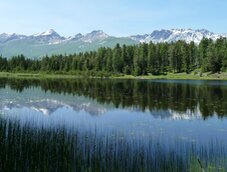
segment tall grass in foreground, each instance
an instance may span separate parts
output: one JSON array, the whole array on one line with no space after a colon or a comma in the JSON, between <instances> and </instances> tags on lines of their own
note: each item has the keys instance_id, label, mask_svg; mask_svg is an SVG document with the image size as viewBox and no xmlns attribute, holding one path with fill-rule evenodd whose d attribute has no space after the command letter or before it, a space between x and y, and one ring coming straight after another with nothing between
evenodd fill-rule
<instances>
[{"instance_id":1,"label":"tall grass in foreground","mask_svg":"<svg viewBox=\"0 0 227 172\"><path fill-rule=\"evenodd\" d=\"M22 125L18 122L2 119L0 119L0 171L75 171L90 172L101 171L105 172L110 171L127 171L132 172L155 171L201 171L201 167L197 160L200 158L203 168L210 171L223 170L227 170L226 157L227 152L225 147L221 145L212 144L208 147L196 147L196 145L177 145L178 149L176 150L163 146L162 143L152 141L152 138L147 138L149 139L145 145L142 141L126 139L121 136L103 135L99 135L95 132L89 131L68 130L64 128L48 128L44 127L38 128L28 124L26 125Z\"/></svg>"}]
</instances>

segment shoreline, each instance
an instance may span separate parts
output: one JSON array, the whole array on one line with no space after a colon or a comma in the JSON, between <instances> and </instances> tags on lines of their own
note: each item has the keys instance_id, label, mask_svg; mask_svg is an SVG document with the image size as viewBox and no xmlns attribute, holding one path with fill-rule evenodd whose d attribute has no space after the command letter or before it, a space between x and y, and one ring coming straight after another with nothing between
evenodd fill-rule
<instances>
[{"instance_id":1,"label":"shoreline","mask_svg":"<svg viewBox=\"0 0 227 172\"><path fill-rule=\"evenodd\" d=\"M106 77L96 76L98 77L92 76L80 75L68 74L40 73L26 73L20 72L16 73L10 72L0 72L0 78L10 78L39 79L79 79L83 78L98 79L132 79L153 80L157 79L170 80L227 80L227 72L225 72L218 74L219 73L212 74L206 73L202 76L192 74L180 73L170 73L166 75L146 75L141 76L125 75L116 76L114 75Z\"/></svg>"}]
</instances>

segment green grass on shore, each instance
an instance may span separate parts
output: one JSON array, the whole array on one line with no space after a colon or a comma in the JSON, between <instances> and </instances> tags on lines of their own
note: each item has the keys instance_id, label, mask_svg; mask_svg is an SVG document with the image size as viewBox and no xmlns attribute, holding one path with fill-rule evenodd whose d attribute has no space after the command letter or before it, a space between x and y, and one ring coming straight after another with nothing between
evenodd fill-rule
<instances>
[{"instance_id":1,"label":"green grass on shore","mask_svg":"<svg viewBox=\"0 0 227 172\"><path fill-rule=\"evenodd\" d=\"M15 78L36 78L40 79L44 78L61 79L67 79L86 78L102 78L121 79L170 79L189 80L227 80L227 72L217 73L213 74L209 73L204 73L201 75L195 74L197 75L190 73L192 74L180 73L169 73L165 75L146 75L142 76L124 75L100 76L93 76L77 74L72 74L68 73L64 74L48 73L26 73L20 72L16 73L6 72L0 72L0 77Z\"/></svg>"},{"instance_id":2,"label":"green grass on shore","mask_svg":"<svg viewBox=\"0 0 227 172\"><path fill-rule=\"evenodd\" d=\"M173 79L190 80L227 80L227 72L223 73L219 73L213 74L209 73L205 73L201 76L192 74L180 73L169 73L165 75L156 75L138 76L126 75L117 77L115 78L128 79Z\"/></svg>"}]
</instances>

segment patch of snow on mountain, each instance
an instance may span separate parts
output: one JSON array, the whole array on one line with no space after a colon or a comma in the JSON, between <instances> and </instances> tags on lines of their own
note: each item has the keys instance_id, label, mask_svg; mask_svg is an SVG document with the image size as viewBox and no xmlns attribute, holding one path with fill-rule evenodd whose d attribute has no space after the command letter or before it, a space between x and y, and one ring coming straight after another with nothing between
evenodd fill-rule
<instances>
[{"instance_id":1,"label":"patch of snow on mountain","mask_svg":"<svg viewBox=\"0 0 227 172\"><path fill-rule=\"evenodd\" d=\"M9 41L19 39L24 39L28 37L24 35L18 35L14 33L3 33L1 34L0 35L0 43L4 43Z\"/></svg>"},{"instance_id":2,"label":"patch of snow on mountain","mask_svg":"<svg viewBox=\"0 0 227 172\"><path fill-rule=\"evenodd\" d=\"M77 34L75 36L71 36L67 38L67 41L77 41L84 37L81 33Z\"/></svg>"},{"instance_id":3,"label":"patch of snow on mountain","mask_svg":"<svg viewBox=\"0 0 227 172\"><path fill-rule=\"evenodd\" d=\"M60 36L56 33L58 32L56 32L52 29L48 30L48 31L36 34L32 35L36 37L45 36L50 36L51 35Z\"/></svg>"},{"instance_id":4,"label":"patch of snow on mountain","mask_svg":"<svg viewBox=\"0 0 227 172\"><path fill-rule=\"evenodd\" d=\"M85 35L82 39L83 42L86 42L91 43L95 41L101 41L109 37L109 35L108 35L102 31L100 30L96 30L98 31L92 31L92 32Z\"/></svg>"},{"instance_id":5,"label":"patch of snow on mountain","mask_svg":"<svg viewBox=\"0 0 227 172\"><path fill-rule=\"evenodd\" d=\"M137 41L142 43L145 42L147 43L151 41L155 43L166 42L170 43L171 42L175 42L181 40L185 41L188 43L192 42L193 41L197 44L199 44L202 39L205 38L211 39L215 40L221 37L227 37L227 34L214 34L214 33L204 29L199 30L185 29L175 29L167 30L161 29L163 30L157 30L153 31L150 35L146 34L147 35L141 35L131 36L130 38Z\"/></svg>"}]
</instances>

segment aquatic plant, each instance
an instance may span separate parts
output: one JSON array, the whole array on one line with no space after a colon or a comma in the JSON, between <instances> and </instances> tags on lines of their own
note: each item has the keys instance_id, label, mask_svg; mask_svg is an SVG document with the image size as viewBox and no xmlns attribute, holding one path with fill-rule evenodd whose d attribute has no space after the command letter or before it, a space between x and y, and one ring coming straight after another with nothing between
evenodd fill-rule
<instances>
[{"instance_id":1,"label":"aquatic plant","mask_svg":"<svg viewBox=\"0 0 227 172\"><path fill-rule=\"evenodd\" d=\"M22 124L18 121L14 121L5 119L0 119L0 171L81 171L85 172L104 171L128 171L132 172L145 171L192 171L201 170L198 161L198 157L203 165L203 169L216 170L220 168L227 170L226 158L227 152L227 148L220 143L211 144L207 147L199 146L193 143L189 144L176 143L178 148L174 150L166 144L155 141L148 137L145 143L140 139L129 139L119 134L110 134L103 135L91 130L83 131L75 129L67 129L63 127L35 127L30 124Z\"/></svg>"}]
</instances>

